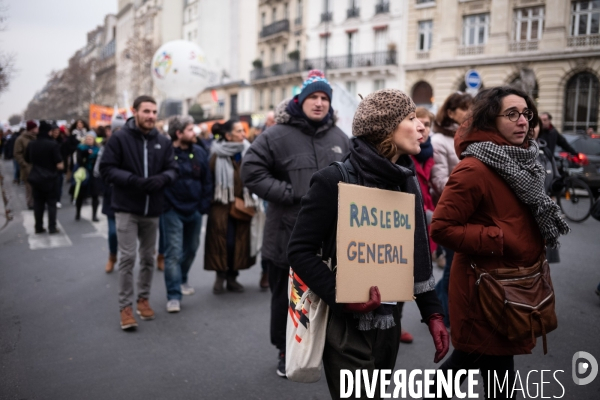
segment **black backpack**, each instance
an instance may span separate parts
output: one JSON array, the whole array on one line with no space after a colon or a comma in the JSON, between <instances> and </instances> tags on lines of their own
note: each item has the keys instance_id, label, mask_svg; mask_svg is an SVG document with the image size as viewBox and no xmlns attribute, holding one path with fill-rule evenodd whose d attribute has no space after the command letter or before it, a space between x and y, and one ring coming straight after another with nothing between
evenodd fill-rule
<instances>
[{"instance_id":1,"label":"black backpack","mask_svg":"<svg viewBox=\"0 0 600 400\"><path fill-rule=\"evenodd\" d=\"M343 182L353 184L357 184L358 182L357 176L349 159L344 160L343 162L337 161L329 165L335 165L341 173Z\"/></svg>"}]
</instances>

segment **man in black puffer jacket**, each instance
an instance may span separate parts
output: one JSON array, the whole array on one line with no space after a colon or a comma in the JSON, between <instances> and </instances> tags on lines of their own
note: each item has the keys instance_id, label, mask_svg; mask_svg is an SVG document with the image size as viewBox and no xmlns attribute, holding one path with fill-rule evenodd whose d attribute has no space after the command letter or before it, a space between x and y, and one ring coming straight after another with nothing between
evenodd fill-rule
<instances>
[{"instance_id":1,"label":"man in black puffer jacket","mask_svg":"<svg viewBox=\"0 0 600 400\"><path fill-rule=\"evenodd\" d=\"M139 247L141 268L138 284L137 312L143 320L154 319L154 313L148 302L154 266L154 257L158 226L158 217L163 212L164 196L164 188L178 177L172 144L168 138L160 134L155 127L157 108L155 99L148 96L140 96L133 102L134 117L129 119L125 125L111 137L105 146L100 165L101 176L107 184L113 184L113 189L111 205L115 212L118 236L119 262L119 301L122 329L129 329L137 326L132 310L133 290L133 270L135 263L137 242L139 239Z\"/></svg>"},{"instance_id":2,"label":"man in black puffer jacket","mask_svg":"<svg viewBox=\"0 0 600 400\"><path fill-rule=\"evenodd\" d=\"M286 328L288 308L288 295L287 291L289 268L287 257L287 247L300 207L300 200L307 193L312 175L319 170L336 161L341 161L349 149L349 139L335 124L333 110L330 105L332 93L331 87L321 71L312 70L303 85L301 93L289 101L282 102L276 109L276 124L258 136L243 158L242 177L244 184L249 190L268 202L268 209L262 248L262 258L264 263L268 265L268 281L272 293L271 310L271 343L279 349L279 363L277 371L278 376L285 377Z\"/></svg>"}]
</instances>

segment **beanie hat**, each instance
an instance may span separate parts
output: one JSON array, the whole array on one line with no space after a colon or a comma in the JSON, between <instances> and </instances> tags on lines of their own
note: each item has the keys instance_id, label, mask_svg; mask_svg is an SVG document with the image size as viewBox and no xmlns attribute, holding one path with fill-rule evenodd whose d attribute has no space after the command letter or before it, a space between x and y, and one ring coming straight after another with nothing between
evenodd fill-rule
<instances>
[{"instance_id":1,"label":"beanie hat","mask_svg":"<svg viewBox=\"0 0 600 400\"><path fill-rule=\"evenodd\" d=\"M111 124L111 129L114 131L124 126L126 122L124 118L120 115L117 115L112 119Z\"/></svg>"},{"instance_id":2,"label":"beanie hat","mask_svg":"<svg viewBox=\"0 0 600 400\"><path fill-rule=\"evenodd\" d=\"M368 95L361 101L354 116L352 127L352 134L357 137L361 136L373 143L379 143L395 130L400 122L405 119L408 115L416 110L416 106L410 97L403 92L397 89L382 89Z\"/></svg>"},{"instance_id":3,"label":"beanie hat","mask_svg":"<svg viewBox=\"0 0 600 400\"><path fill-rule=\"evenodd\" d=\"M32 120L28 120L26 123L26 129L29 131L34 129L38 126L36 122Z\"/></svg>"},{"instance_id":4,"label":"beanie hat","mask_svg":"<svg viewBox=\"0 0 600 400\"><path fill-rule=\"evenodd\" d=\"M49 121L41 120L40 121L39 128L38 137L47 136L50 131L51 131L52 127L52 126ZM29 120L27 124L29 125ZM38 125L33 125L36 126Z\"/></svg>"},{"instance_id":5,"label":"beanie hat","mask_svg":"<svg viewBox=\"0 0 600 400\"><path fill-rule=\"evenodd\" d=\"M97 137L97 133L92 130L88 130L90 131L86 132L85 137L90 136L92 136L95 140Z\"/></svg>"},{"instance_id":6,"label":"beanie hat","mask_svg":"<svg viewBox=\"0 0 600 400\"><path fill-rule=\"evenodd\" d=\"M332 96L332 90L331 86L328 81L325 77L322 71L315 69L309 72L308 77L303 83L301 91L298 96L298 100L301 105L307 97L311 94L317 92L324 92L328 97L331 102Z\"/></svg>"}]
</instances>

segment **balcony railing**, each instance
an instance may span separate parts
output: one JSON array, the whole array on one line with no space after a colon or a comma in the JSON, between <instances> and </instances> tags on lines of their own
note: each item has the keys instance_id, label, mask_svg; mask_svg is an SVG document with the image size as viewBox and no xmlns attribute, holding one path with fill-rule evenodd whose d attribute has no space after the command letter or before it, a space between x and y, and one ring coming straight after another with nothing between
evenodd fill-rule
<instances>
[{"instance_id":1,"label":"balcony railing","mask_svg":"<svg viewBox=\"0 0 600 400\"><path fill-rule=\"evenodd\" d=\"M358 18L360 15L360 8L356 7L354 7L347 10L347 18Z\"/></svg>"},{"instance_id":2,"label":"balcony railing","mask_svg":"<svg viewBox=\"0 0 600 400\"><path fill-rule=\"evenodd\" d=\"M396 51L383 51L385 52L365 53L339 56L327 57L327 63L324 58L308 59L288 62L261 68L254 69L251 73L251 81L296 73L313 69L328 70L352 68L359 68L392 65L397 65L397 55Z\"/></svg>"},{"instance_id":3,"label":"balcony railing","mask_svg":"<svg viewBox=\"0 0 600 400\"><path fill-rule=\"evenodd\" d=\"M389 3L380 3L375 5L375 14L389 13Z\"/></svg>"},{"instance_id":4,"label":"balcony railing","mask_svg":"<svg viewBox=\"0 0 600 400\"><path fill-rule=\"evenodd\" d=\"M519 41L511 42L509 45L509 51L512 52L533 51L534 51L538 50L538 46L539 42L537 40L534 40L530 41Z\"/></svg>"},{"instance_id":5,"label":"balcony railing","mask_svg":"<svg viewBox=\"0 0 600 400\"><path fill-rule=\"evenodd\" d=\"M331 12L326 12L321 14L321 22L327 22L332 20L333 13Z\"/></svg>"},{"instance_id":6,"label":"balcony railing","mask_svg":"<svg viewBox=\"0 0 600 400\"><path fill-rule=\"evenodd\" d=\"M99 57L101 59L103 59L111 57L115 55L115 39L113 39L100 50Z\"/></svg>"},{"instance_id":7,"label":"balcony railing","mask_svg":"<svg viewBox=\"0 0 600 400\"><path fill-rule=\"evenodd\" d=\"M567 38L567 47L574 47L595 46L600 46L600 35L589 35L583 36L575 36Z\"/></svg>"},{"instance_id":8,"label":"balcony railing","mask_svg":"<svg viewBox=\"0 0 600 400\"><path fill-rule=\"evenodd\" d=\"M260 33L260 37L263 38L283 32L289 32L290 24L288 18L283 20L277 21L273 23L262 28Z\"/></svg>"},{"instance_id":9,"label":"balcony railing","mask_svg":"<svg viewBox=\"0 0 600 400\"><path fill-rule=\"evenodd\" d=\"M467 55L477 55L482 54L484 53L485 45L463 45L458 47L458 55L462 56Z\"/></svg>"}]
</instances>

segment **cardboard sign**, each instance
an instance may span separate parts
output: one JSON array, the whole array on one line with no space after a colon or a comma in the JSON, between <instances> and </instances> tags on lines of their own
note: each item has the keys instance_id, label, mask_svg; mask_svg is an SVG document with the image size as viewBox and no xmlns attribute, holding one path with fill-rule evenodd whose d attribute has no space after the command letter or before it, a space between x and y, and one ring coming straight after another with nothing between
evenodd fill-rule
<instances>
[{"instance_id":1,"label":"cardboard sign","mask_svg":"<svg viewBox=\"0 0 600 400\"><path fill-rule=\"evenodd\" d=\"M339 191L337 237L337 256L336 299L337 303L359 303L368 301L370 286L378 286L382 301L413 301L414 263L415 195L348 184L340 182L338 185Z\"/></svg>"}]
</instances>

